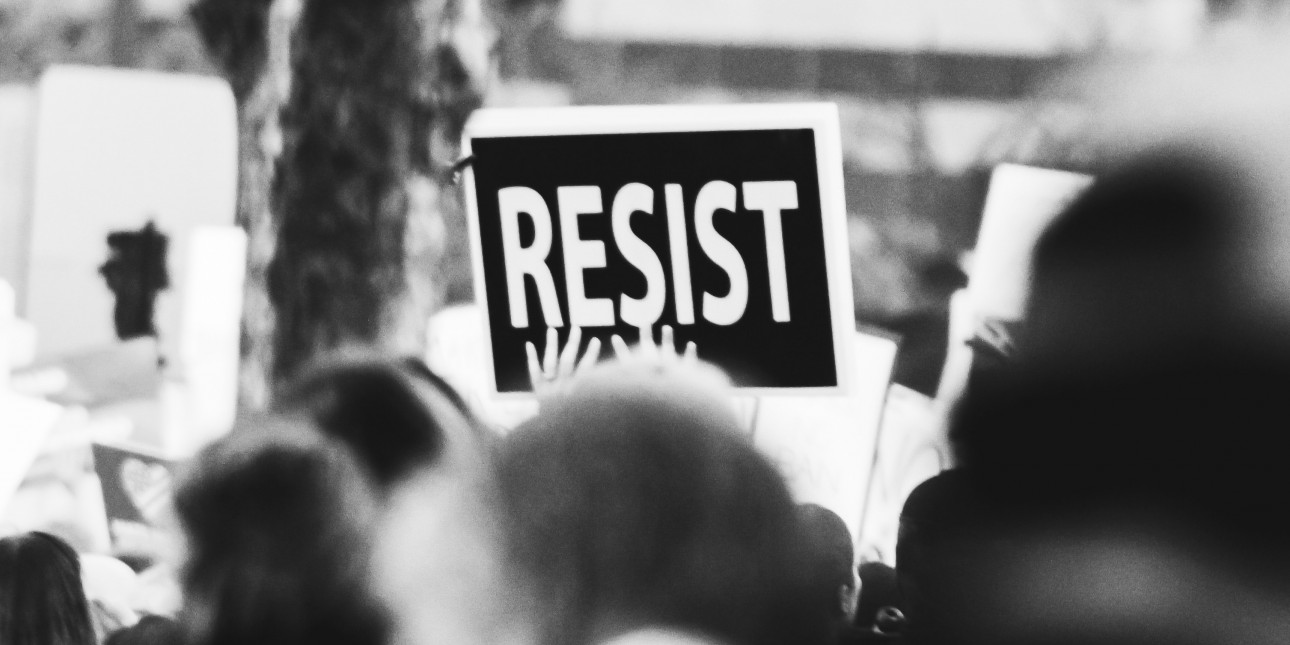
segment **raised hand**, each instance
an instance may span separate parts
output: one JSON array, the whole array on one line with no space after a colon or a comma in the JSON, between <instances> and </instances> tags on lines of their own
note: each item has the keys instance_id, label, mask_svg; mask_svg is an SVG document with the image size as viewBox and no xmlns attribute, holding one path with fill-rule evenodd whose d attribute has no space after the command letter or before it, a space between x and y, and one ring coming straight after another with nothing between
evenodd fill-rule
<instances>
[{"instance_id":1,"label":"raised hand","mask_svg":"<svg viewBox=\"0 0 1290 645\"><path fill-rule=\"evenodd\" d=\"M610 338L617 358L624 361L645 359L651 360L697 362L697 348L693 341L688 342L683 353L678 354L675 345L672 326L663 324L661 331L661 338L659 343L655 344L651 327L639 327L639 340L635 348L629 347L620 335L616 334Z\"/></svg>"},{"instance_id":2,"label":"raised hand","mask_svg":"<svg viewBox=\"0 0 1290 645\"><path fill-rule=\"evenodd\" d=\"M581 328L573 327L563 351L559 350L558 334L555 328L548 328L547 337L542 359L539 363L537 347L531 342L526 342L527 365L534 392L540 397L556 393L573 377L583 372L598 360L601 347L600 340L593 337L588 343L587 348L580 361L577 357L582 337Z\"/></svg>"}]
</instances>

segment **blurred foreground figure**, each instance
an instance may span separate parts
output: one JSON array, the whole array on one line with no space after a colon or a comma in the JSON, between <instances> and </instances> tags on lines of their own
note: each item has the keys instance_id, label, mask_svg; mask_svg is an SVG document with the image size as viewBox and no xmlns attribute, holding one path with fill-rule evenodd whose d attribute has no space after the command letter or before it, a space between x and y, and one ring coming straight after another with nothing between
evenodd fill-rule
<instances>
[{"instance_id":1,"label":"blurred foreground figure","mask_svg":"<svg viewBox=\"0 0 1290 645\"><path fill-rule=\"evenodd\" d=\"M817 609L823 621L832 626L832 642L840 644L862 643L869 634L853 627L859 596L861 592L854 554L853 538L844 520L830 509L814 504L801 504L798 508L798 516L803 534L802 542L810 559L808 567Z\"/></svg>"},{"instance_id":2,"label":"blurred foreground figure","mask_svg":"<svg viewBox=\"0 0 1290 645\"><path fill-rule=\"evenodd\" d=\"M4 645L94 645L96 641L87 600L82 585L79 560L75 551L61 539L45 533L32 532L0 539L0 642Z\"/></svg>"},{"instance_id":3,"label":"blurred foreground figure","mask_svg":"<svg viewBox=\"0 0 1290 645\"><path fill-rule=\"evenodd\" d=\"M490 441L488 433L454 390L418 360L393 360L370 356L332 358L316 364L287 386L275 407L279 412L304 419L350 448L380 491L387 492L422 469L435 466L444 459L467 457L474 452L479 460Z\"/></svg>"},{"instance_id":4,"label":"blurred foreground figure","mask_svg":"<svg viewBox=\"0 0 1290 645\"><path fill-rule=\"evenodd\" d=\"M369 528L375 517L373 493L348 449L306 425L267 418L249 420L229 436L204 450L176 494L175 506L187 539L188 553L182 576L185 604L180 616L188 645L292 645L380 645L386 641L385 617L368 589Z\"/></svg>"},{"instance_id":5,"label":"blurred foreground figure","mask_svg":"<svg viewBox=\"0 0 1290 645\"><path fill-rule=\"evenodd\" d=\"M1195 134L1175 134L1112 167L1051 226L1036 250L1032 295L1014 363L980 374L971 385L952 431L964 477L952 499L969 494L978 511L969 523L974 537L942 540L938 558L958 550L961 592L941 595L935 643L1284 643L1290 627L1290 531L1278 510L1290 503L1290 487L1280 450L1290 378L1290 344L1285 333L1290 290L1286 204L1290 156L1276 146L1290 141L1281 122L1252 119L1268 107L1249 97L1251 112L1232 112ZM916 632L925 612L916 605L910 619ZM1194 101L1213 107L1199 91ZM962 503L941 509L956 514Z\"/></svg>"},{"instance_id":6,"label":"blurred foreground figure","mask_svg":"<svg viewBox=\"0 0 1290 645\"><path fill-rule=\"evenodd\" d=\"M728 645L825 642L829 626L814 609L793 503L776 470L745 440L707 367L681 363L633 361L604 364L577 377L566 394L544 405L542 412L506 438L499 452L499 489L505 512L507 545L517 584L529 599L515 607L536 622L536 642L547 645L722 643Z\"/></svg>"},{"instance_id":7,"label":"blurred foreground figure","mask_svg":"<svg viewBox=\"0 0 1290 645\"><path fill-rule=\"evenodd\" d=\"M150 615L143 618L133 626L118 631L112 634L104 641L104 645L179 645L182 641L182 633L177 623L172 619L155 615Z\"/></svg>"}]
</instances>

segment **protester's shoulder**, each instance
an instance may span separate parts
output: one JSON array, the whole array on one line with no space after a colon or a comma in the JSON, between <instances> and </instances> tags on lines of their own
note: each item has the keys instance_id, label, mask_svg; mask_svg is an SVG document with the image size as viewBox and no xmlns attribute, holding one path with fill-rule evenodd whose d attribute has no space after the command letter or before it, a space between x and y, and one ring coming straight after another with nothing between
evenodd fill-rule
<instances>
[{"instance_id":1,"label":"protester's shoulder","mask_svg":"<svg viewBox=\"0 0 1290 645\"><path fill-rule=\"evenodd\" d=\"M902 645L903 641L899 635L887 634L870 629L864 629L857 627L849 626L843 628L836 633L834 643L836 645Z\"/></svg>"},{"instance_id":2,"label":"protester's shoulder","mask_svg":"<svg viewBox=\"0 0 1290 645\"><path fill-rule=\"evenodd\" d=\"M629 632L605 641L600 645L727 645L723 641L691 632L672 629L656 628L649 628Z\"/></svg>"}]
</instances>

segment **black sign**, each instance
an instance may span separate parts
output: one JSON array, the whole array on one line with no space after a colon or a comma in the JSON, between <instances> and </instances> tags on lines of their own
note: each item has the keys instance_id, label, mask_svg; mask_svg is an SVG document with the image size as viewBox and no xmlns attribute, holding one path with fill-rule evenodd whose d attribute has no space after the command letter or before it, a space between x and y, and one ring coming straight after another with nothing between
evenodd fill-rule
<instances>
[{"instance_id":1,"label":"black sign","mask_svg":"<svg viewBox=\"0 0 1290 645\"><path fill-rule=\"evenodd\" d=\"M475 137L470 140L473 163L473 186L483 293L488 316L495 384L499 392L529 391L525 343L543 347L548 327L557 328L562 346L573 326L582 328L584 341L597 336L607 349L613 333L635 342L640 327L672 326L679 348L693 340L700 358L724 367L740 387L783 389L832 388L840 386L826 237L815 129L806 128L728 131Z\"/></svg>"}]
</instances>

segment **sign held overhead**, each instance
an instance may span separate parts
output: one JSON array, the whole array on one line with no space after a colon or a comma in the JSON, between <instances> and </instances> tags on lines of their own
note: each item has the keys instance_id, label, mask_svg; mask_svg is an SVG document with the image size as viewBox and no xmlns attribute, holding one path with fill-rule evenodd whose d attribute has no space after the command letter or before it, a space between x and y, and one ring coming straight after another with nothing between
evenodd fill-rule
<instances>
[{"instance_id":1,"label":"sign held overhead","mask_svg":"<svg viewBox=\"0 0 1290 645\"><path fill-rule=\"evenodd\" d=\"M847 343L854 328L836 107L825 104L800 105L615 107L480 111L467 127L465 149L474 158L465 176L472 231L477 289L489 332L493 388L500 394L529 391L525 344L540 343L551 327L564 344L575 327L588 339L637 338L638 330L672 326L680 346L693 341L700 357L726 368L738 386L761 393L839 392L845 388Z\"/></svg>"}]
</instances>

